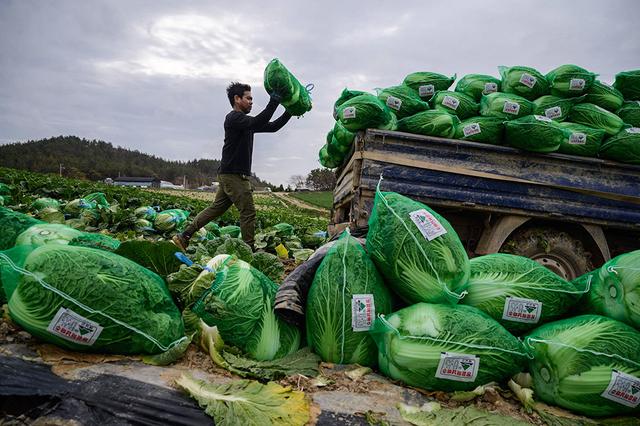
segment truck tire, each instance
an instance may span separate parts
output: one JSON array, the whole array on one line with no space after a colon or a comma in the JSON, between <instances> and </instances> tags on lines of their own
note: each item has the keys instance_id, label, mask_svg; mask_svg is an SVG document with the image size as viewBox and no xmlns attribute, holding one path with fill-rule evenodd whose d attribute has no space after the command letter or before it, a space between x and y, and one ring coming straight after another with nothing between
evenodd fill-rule
<instances>
[{"instance_id":1,"label":"truck tire","mask_svg":"<svg viewBox=\"0 0 640 426\"><path fill-rule=\"evenodd\" d=\"M517 232L510 236L500 249L501 252L524 256L532 259L569 281L592 270L591 254L586 251L582 242L565 232L548 228L530 228Z\"/></svg>"}]
</instances>

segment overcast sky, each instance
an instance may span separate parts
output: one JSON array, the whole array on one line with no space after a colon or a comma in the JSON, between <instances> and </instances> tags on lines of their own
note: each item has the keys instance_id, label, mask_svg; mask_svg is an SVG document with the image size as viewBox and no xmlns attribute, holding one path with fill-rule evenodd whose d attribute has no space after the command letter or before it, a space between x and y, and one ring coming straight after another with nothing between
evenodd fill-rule
<instances>
[{"instance_id":1,"label":"overcast sky","mask_svg":"<svg viewBox=\"0 0 640 426\"><path fill-rule=\"evenodd\" d=\"M0 144L63 135L96 139L170 159L220 158L223 141L223 119L230 109L224 89L234 79L253 85L254 115L263 109L268 99L262 85L263 67L276 56L304 83L314 83L313 110L273 135L256 135L253 168L257 175L275 184L286 183L292 174L304 174L319 166L317 153L333 123L332 104L344 87L366 90L399 84L408 72L433 71L460 77L470 72L497 75L498 65L528 65L544 73L561 64L574 63L600 74L601 81L612 82L617 71L640 68L640 0L568 0L330 1L217 1L58 0L54 1L0 0Z\"/></svg>"}]
</instances>

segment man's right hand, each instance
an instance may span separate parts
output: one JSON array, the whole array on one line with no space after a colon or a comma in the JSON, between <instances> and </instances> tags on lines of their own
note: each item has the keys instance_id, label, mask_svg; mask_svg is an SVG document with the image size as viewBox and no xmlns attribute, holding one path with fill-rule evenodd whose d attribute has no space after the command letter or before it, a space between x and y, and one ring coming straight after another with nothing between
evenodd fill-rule
<instances>
[{"instance_id":1,"label":"man's right hand","mask_svg":"<svg viewBox=\"0 0 640 426\"><path fill-rule=\"evenodd\" d=\"M274 92L270 94L271 101L272 100L278 103L281 103L282 99L282 96L278 93Z\"/></svg>"}]
</instances>

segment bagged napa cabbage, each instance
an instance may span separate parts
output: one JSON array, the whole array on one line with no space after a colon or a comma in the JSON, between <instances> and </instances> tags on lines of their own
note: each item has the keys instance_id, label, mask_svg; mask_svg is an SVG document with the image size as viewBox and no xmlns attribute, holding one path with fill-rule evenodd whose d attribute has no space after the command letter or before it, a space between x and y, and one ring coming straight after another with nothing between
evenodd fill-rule
<instances>
[{"instance_id":1,"label":"bagged napa cabbage","mask_svg":"<svg viewBox=\"0 0 640 426\"><path fill-rule=\"evenodd\" d=\"M339 160L329 155L326 143L319 151L319 163L324 167L331 169L337 168L342 163Z\"/></svg>"},{"instance_id":2,"label":"bagged napa cabbage","mask_svg":"<svg viewBox=\"0 0 640 426\"><path fill-rule=\"evenodd\" d=\"M333 116L335 120L338 120L337 112L339 107L345 102L359 95L370 94L367 92L356 90L351 90L345 87L341 93L341 94L334 104L333 111Z\"/></svg>"},{"instance_id":3,"label":"bagged napa cabbage","mask_svg":"<svg viewBox=\"0 0 640 426\"><path fill-rule=\"evenodd\" d=\"M15 246L22 245L26 245L39 246L47 244L67 244L75 238L83 235L83 232L61 224L37 224L27 229L16 237Z\"/></svg>"},{"instance_id":4,"label":"bagged napa cabbage","mask_svg":"<svg viewBox=\"0 0 640 426\"><path fill-rule=\"evenodd\" d=\"M281 97L280 103L292 116L300 116L312 109L312 105L311 98L308 91L288 69L277 59L273 59L266 67L264 73L264 85L265 89L270 95L275 93Z\"/></svg>"},{"instance_id":5,"label":"bagged napa cabbage","mask_svg":"<svg viewBox=\"0 0 640 426\"><path fill-rule=\"evenodd\" d=\"M410 116L419 112L424 111L429 109L429 105L423 101L415 90L405 85L399 85L377 90L377 96L387 107L391 109L398 119Z\"/></svg>"},{"instance_id":6,"label":"bagged napa cabbage","mask_svg":"<svg viewBox=\"0 0 640 426\"><path fill-rule=\"evenodd\" d=\"M569 122L557 123L565 132L563 140L558 151L564 154L592 157L596 157L598 153L605 135L604 130L591 128L591 127Z\"/></svg>"},{"instance_id":7,"label":"bagged napa cabbage","mask_svg":"<svg viewBox=\"0 0 640 426\"><path fill-rule=\"evenodd\" d=\"M438 110L429 110L411 116L398 121L398 130L411 133L439 137L450 138L454 136L456 127L460 122L457 116Z\"/></svg>"},{"instance_id":8,"label":"bagged napa cabbage","mask_svg":"<svg viewBox=\"0 0 640 426\"><path fill-rule=\"evenodd\" d=\"M602 145L599 152L600 157L625 163L636 164L640 164L640 128L636 127L631 127L621 131L616 135L606 140Z\"/></svg>"},{"instance_id":9,"label":"bagged napa cabbage","mask_svg":"<svg viewBox=\"0 0 640 426\"><path fill-rule=\"evenodd\" d=\"M581 103L573 107L569 115L569 121L576 123L585 125L590 127L604 130L607 136L612 136L620 132L624 126L624 122L616 115L596 105L587 103Z\"/></svg>"},{"instance_id":10,"label":"bagged napa cabbage","mask_svg":"<svg viewBox=\"0 0 640 426\"><path fill-rule=\"evenodd\" d=\"M500 118L488 116L485 117L479 116L467 119L461 122L456 126L455 139L460 139L487 143L499 145L503 142L504 126L504 120Z\"/></svg>"},{"instance_id":11,"label":"bagged napa cabbage","mask_svg":"<svg viewBox=\"0 0 640 426\"><path fill-rule=\"evenodd\" d=\"M458 236L451 225L441 216L422 203L393 192L382 192L377 188L366 241L367 252L385 278L390 288L408 303L426 302L456 304L461 297L461 288L469 278L469 258Z\"/></svg>"},{"instance_id":12,"label":"bagged napa cabbage","mask_svg":"<svg viewBox=\"0 0 640 426\"><path fill-rule=\"evenodd\" d=\"M583 315L546 324L532 331L524 340L524 346L532 358L529 362L529 370L532 376L535 395L545 402L562 407L580 414L596 417L640 413L640 408L637 404L640 396L640 333L624 323L605 317L596 315ZM631 407L629 399L635 398L635 408Z\"/></svg>"},{"instance_id":13,"label":"bagged napa cabbage","mask_svg":"<svg viewBox=\"0 0 640 426\"><path fill-rule=\"evenodd\" d=\"M88 200L84 198L80 198L69 201L64 207L63 212L73 217L79 217L83 211L86 210L93 212L97 209L97 203Z\"/></svg>"},{"instance_id":14,"label":"bagged napa cabbage","mask_svg":"<svg viewBox=\"0 0 640 426\"><path fill-rule=\"evenodd\" d=\"M500 91L500 80L492 76L479 74L467 74L457 82L455 89L456 92L464 93L472 98L477 102L481 101L481 96Z\"/></svg>"},{"instance_id":15,"label":"bagged napa cabbage","mask_svg":"<svg viewBox=\"0 0 640 426\"><path fill-rule=\"evenodd\" d=\"M387 316L379 316L375 321L372 335L379 349L379 369L387 376L397 380L401 380L407 384L429 390L450 391L470 390L493 381L502 381L521 371L526 361L526 355L521 343L502 326L484 313L472 307L461 305L454 306L418 303Z\"/></svg>"},{"instance_id":16,"label":"bagged napa cabbage","mask_svg":"<svg viewBox=\"0 0 640 426\"><path fill-rule=\"evenodd\" d=\"M623 94L613 87L605 83L596 80L587 93L585 97L584 102L597 105L609 111L614 112L623 106L624 99Z\"/></svg>"},{"instance_id":17,"label":"bagged napa cabbage","mask_svg":"<svg viewBox=\"0 0 640 426\"><path fill-rule=\"evenodd\" d=\"M331 247L317 270L307 297L306 314L307 341L312 350L324 361L342 364L358 364L366 366L375 366L378 359L376 345L368 332L378 314L390 314L392 306L391 296L375 266L358 241L345 231L336 244Z\"/></svg>"},{"instance_id":18,"label":"bagged napa cabbage","mask_svg":"<svg viewBox=\"0 0 640 426\"><path fill-rule=\"evenodd\" d=\"M597 75L585 69L575 65L567 64L558 67L551 71L546 75L546 79L549 85L551 95L562 97L573 97L582 95L588 92L595 80Z\"/></svg>"},{"instance_id":19,"label":"bagged napa cabbage","mask_svg":"<svg viewBox=\"0 0 640 426\"><path fill-rule=\"evenodd\" d=\"M473 98L463 93L447 91L438 91L430 101L433 108L439 110L458 116L460 119L464 119L478 115L479 106Z\"/></svg>"},{"instance_id":20,"label":"bagged napa cabbage","mask_svg":"<svg viewBox=\"0 0 640 426\"><path fill-rule=\"evenodd\" d=\"M545 77L538 71L530 67L518 66L509 67L499 66L498 69L501 76L501 90L506 93L510 93L518 95L531 101L542 96L549 94L549 85Z\"/></svg>"},{"instance_id":21,"label":"bagged napa cabbage","mask_svg":"<svg viewBox=\"0 0 640 426\"><path fill-rule=\"evenodd\" d=\"M640 101L632 101L630 102L624 102L621 108L616 111L616 114L622 119L624 123L628 124L634 127L640 127Z\"/></svg>"},{"instance_id":22,"label":"bagged napa cabbage","mask_svg":"<svg viewBox=\"0 0 640 426\"><path fill-rule=\"evenodd\" d=\"M369 128L376 128L387 125L392 121L393 114L389 108L375 96L368 94L364 94L352 98L346 101L338 108L337 113L338 119L346 129L352 132Z\"/></svg>"},{"instance_id":23,"label":"bagged napa cabbage","mask_svg":"<svg viewBox=\"0 0 640 426\"><path fill-rule=\"evenodd\" d=\"M157 214L154 220L154 228L160 231L166 232L169 231L180 231L185 225L190 212L180 209L168 209L170 210L165 210L158 213Z\"/></svg>"},{"instance_id":24,"label":"bagged napa cabbage","mask_svg":"<svg viewBox=\"0 0 640 426\"><path fill-rule=\"evenodd\" d=\"M0 207L0 234L0 250L6 250L14 246L17 237L30 227L39 224L43 224L45 223L32 217L4 207Z\"/></svg>"},{"instance_id":25,"label":"bagged napa cabbage","mask_svg":"<svg viewBox=\"0 0 640 426\"><path fill-rule=\"evenodd\" d=\"M60 202L54 199L46 197L42 197L35 200L31 205L31 209L34 211L40 211L46 208L53 208L57 210L60 208Z\"/></svg>"},{"instance_id":26,"label":"bagged napa cabbage","mask_svg":"<svg viewBox=\"0 0 640 426\"><path fill-rule=\"evenodd\" d=\"M534 152L543 152L545 153L557 151L564 140L564 131L552 120L544 116L536 115L530 115L518 119L505 122L505 140L508 145L521 149Z\"/></svg>"},{"instance_id":27,"label":"bagged napa cabbage","mask_svg":"<svg viewBox=\"0 0 640 426\"><path fill-rule=\"evenodd\" d=\"M332 128L328 133L326 137L326 141L327 151L329 155L339 160L339 161L343 161L345 156L349 152L350 146L348 145L344 145L340 144L334 136L334 132Z\"/></svg>"},{"instance_id":28,"label":"bagged napa cabbage","mask_svg":"<svg viewBox=\"0 0 640 426\"><path fill-rule=\"evenodd\" d=\"M483 96L480 103L480 110L479 112L481 116L491 116L500 118L510 120L532 114L535 108L534 104L526 99L517 95L498 92Z\"/></svg>"},{"instance_id":29,"label":"bagged napa cabbage","mask_svg":"<svg viewBox=\"0 0 640 426\"><path fill-rule=\"evenodd\" d=\"M106 251L60 244L49 244L38 247L22 246L0 253L0 265L3 286L7 292L9 311L12 320L34 336L45 341L70 350L128 354L148 353L152 354L166 351L184 339L184 329L180 314L171 297L162 278L149 270L130 260Z\"/></svg>"},{"instance_id":30,"label":"bagged napa cabbage","mask_svg":"<svg viewBox=\"0 0 640 426\"><path fill-rule=\"evenodd\" d=\"M429 100L438 91L448 90L456 79L455 73L451 78L444 75L432 72L415 72L406 76L403 81L403 84L417 91L419 95L422 99Z\"/></svg>"},{"instance_id":31,"label":"bagged napa cabbage","mask_svg":"<svg viewBox=\"0 0 640 426\"><path fill-rule=\"evenodd\" d=\"M504 253L496 253L470 259L470 277L464 288L467 293L460 303L478 308L497 321L512 333L519 334L532 329L543 323L560 318L572 308L583 293L572 284L555 274L545 267L528 258Z\"/></svg>"},{"instance_id":32,"label":"bagged napa cabbage","mask_svg":"<svg viewBox=\"0 0 640 426\"><path fill-rule=\"evenodd\" d=\"M626 71L616 74L614 83L613 87L620 91L623 95L625 100L629 101L636 100L640 100L640 70L634 70L630 71Z\"/></svg>"},{"instance_id":33,"label":"bagged napa cabbage","mask_svg":"<svg viewBox=\"0 0 640 426\"><path fill-rule=\"evenodd\" d=\"M210 326L217 326L220 334L226 343L236 346L251 357L258 360L270 360L283 357L299 349L301 336L298 329L276 317L273 310L273 302L278 287L263 274L247 263L232 256L219 255L206 265L215 272L215 281L196 303L192 310Z\"/></svg>"},{"instance_id":34,"label":"bagged napa cabbage","mask_svg":"<svg viewBox=\"0 0 640 426\"><path fill-rule=\"evenodd\" d=\"M336 122L333 128L332 138L334 138L337 144L342 147L346 147L350 149L355 139L355 133L351 132L344 127L338 120Z\"/></svg>"},{"instance_id":35,"label":"bagged napa cabbage","mask_svg":"<svg viewBox=\"0 0 640 426\"><path fill-rule=\"evenodd\" d=\"M622 254L610 260L599 268L576 279L584 287L590 287L583 303L585 312L607 316L630 325L640 330L640 249L629 253Z\"/></svg>"},{"instance_id":36,"label":"bagged napa cabbage","mask_svg":"<svg viewBox=\"0 0 640 426\"><path fill-rule=\"evenodd\" d=\"M156 217L158 212L152 207L150 206L143 206L134 210L134 214L138 219L142 219L153 222L154 221Z\"/></svg>"},{"instance_id":37,"label":"bagged napa cabbage","mask_svg":"<svg viewBox=\"0 0 640 426\"><path fill-rule=\"evenodd\" d=\"M533 101L534 105L534 114L545 116L556 121L564 121L568 116L573 105L582 101L585 97L567 98L563 98L551 95L545 95Z\"/></svg>"}]
</instances>

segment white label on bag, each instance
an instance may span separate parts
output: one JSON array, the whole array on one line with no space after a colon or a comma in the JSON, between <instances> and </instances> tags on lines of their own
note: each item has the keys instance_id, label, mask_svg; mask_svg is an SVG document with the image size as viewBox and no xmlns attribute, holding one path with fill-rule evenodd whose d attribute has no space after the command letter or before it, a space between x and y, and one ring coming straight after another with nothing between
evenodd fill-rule
<instances>
[{"instance_id":1,"label":"white label on bag","mask_svg":"<svg viewBox=\"0 0 640 426\"><path fill-rule=\"evenodd\" d=\"M474 382L478 373L480 359L476 355L471 355L452 353L441 353L441 357L435 377L442 379L465 382Z\"/></svg>"},{"instance_id":2,"label":"white label on bag","mask_svg":"<svg viewBox=\"0 0 640 426\"><path fill-rule=\"evenodd\" d=\"M374 299L372 294L354 294L352 297L352 330L356 332L363 331L369 331L375 319L375 308Z\"/></svg>"},{"instance_id":3,"label":"white label on bag","mask_svg":"<svg viewBox=\"0 0 640 426\"><path fill-rule=\"evenodd\" d=\"M587 138L586 134L578 132L575 132L570 135L569 142L569 144L576 145L582 145L586 144Z\"/></svg>"},{"instance_id":4,"label":"white label on bag","mask_svg":"<svg viewBox=\"0 0 640 426\"><path fill-rule=\"evenodd\" d=\"M495 83L488 82L490 83L485 83L483 92L482 93L486 95L492 93L497 92L498 85Z\"/></svg>"},{"instance_id":5,"label":"white label on bag","mask_svg":"<svg viewBox=\"0 0 640 426\"><path fill-rule=\"evenodd\" d=\"M64 339L78 344L90 346L97 340L103 329L99 324L84 317L70 310L61 307L49 324L47 330L51 333Z\"/></svg>"},{"instance_id":6,"label":"white label on bag","mask_svg":"<svg viewBox=\"0 0 640 426\"><path fill-rule=\"evenodd\" d=\"M545 116L538 115L534 115L534 118L539 121L548 122L548 123L553 121L549 118Z\"/></svg>"},{"instance_id":7,"label":"white label on bag","mask_svg":"<svg viewBox=\"0 0 640 426\"><path fill-rule=\"evenodd\" d=\"M625 129L626 131L627 132L631 134L639 134L640 132L640 128L636 127L633 127Z\"/></svg>"},{"instance_id":8,"label":"white label on bag","mask_svg":"<svg viewBox=\"0 0 640 426\"><path fill-rule=\"evenodd\" d=\"M411 219L416 225L423 236L429 241L431 241L436 238L447 233L447 231L441 223L436 218L433 214L424 209L417 210L409 214Z\"/></svg>"},{"instance_id":9,"label":"white label on bag","mask_svg":"<svg viewBox=\"0 0 640 426\"><path fill-rule=\"evenodd\" d=\"M576 78L570 80L569 90L584 90L586 85L586 81L584 79Z\"/></svg>"},{"instance_id":10,"label":"white label on bag","mask_svg":"<svg viewBox=\"0 0 640 426\"><path fill-rule=\"evenodd\" d=\"M471 123L463 127L463 133L465 137L481 133L481 128L479 123Z\"/></svg>"},{"instance_id":11,"label":"white label on bag","mask_svg":"<svg viewBox=\"0 0 640 426\"><path fill-rule=\"evenodd\" d=\"M506 113L514 115L518 115L519 114L520 106L519 104L515 102L505 101L504 104L503 108L503 112Z\"/></svg>"},{"instance_id":12,"label":"white label on bag","mask_svg":"<svg viewBox=\"0 0 640 426\"><path fill-rule=\"evenodd\" d=\"M600 395L604 398L626 406L634 408L638 406L640 402L640 379L634 376L615 370L613 370L610 382L606 390Z\"/></svg>"},{"instance_id":13,"label":"white label on bag","mask_svg":"<svg viewBox=\"0 0 640 426\"><path fill-rule=\"evenodd\" d=\"M448 95L444 97L442 101L442 105L446 106L456 111L460 103L460 101L456 98Z\"/></svg>"},{"instance_id":14,"label":"white label on bag","mask_svg":"<svg viewBox=\"0 0 640 426\"><path fill-rule=\"evenodd\" d=\"M540 319L542 308L542 302L536 300L530 299L507 296L503 311L502 319L518 322L527 323L538 323Z\"/></svg>"},{"instance_id":15,"label":"white label on bag","mask_svg":"<svg viewBox=\"0 0 640 426\"><path fill-rule=\"evenodd\" d=\"M349 119L356 118L356 107L348 107L343 110L343 119Z\"/></svg>"},{"instance_id":16,"label":"white label on bag","mask_svg":"<svg viewBox=\"0 0 640 426\"><path fill-rule=\"evenodd\" d=\"M428 85L423 85L419 86L419 95L422 97L431 96L435 93L435 89L434 85L430 84Z\"/></svg>"},{"instance_id":17,"label":"white label on bag","mask_svg":"<svg viewBox=\"0 0 640 426\"><path fill-rule=\"evenodd\" d=\"M562 111L560 106L556 106L554 107L548 108L543 112L545 112L545 116L551 119L556 118L558 118L562 116Z\"/></svg>"},{"instance_id":18,"label":"white label on bag","mask_svg":"<svg viewBox=\"0 0 640 426\"><path fill-rule=\"evenodd\" d=\"M386 101L386 105L393 109L397 111L400 110L402 104L402 100L396 97L392 96L388 96Z\"/></svg>"},{"instance_id":19,"label":"white label on bag","mask_svg":"<svg viewBox=\"0 0 640 426\"><path fill-rule=\"evenodd\" d=\"M526 86L530 88L534 87L537 81L537 78L527 73L523 73L519 81Z\"/></svg>"}]
</instances>

